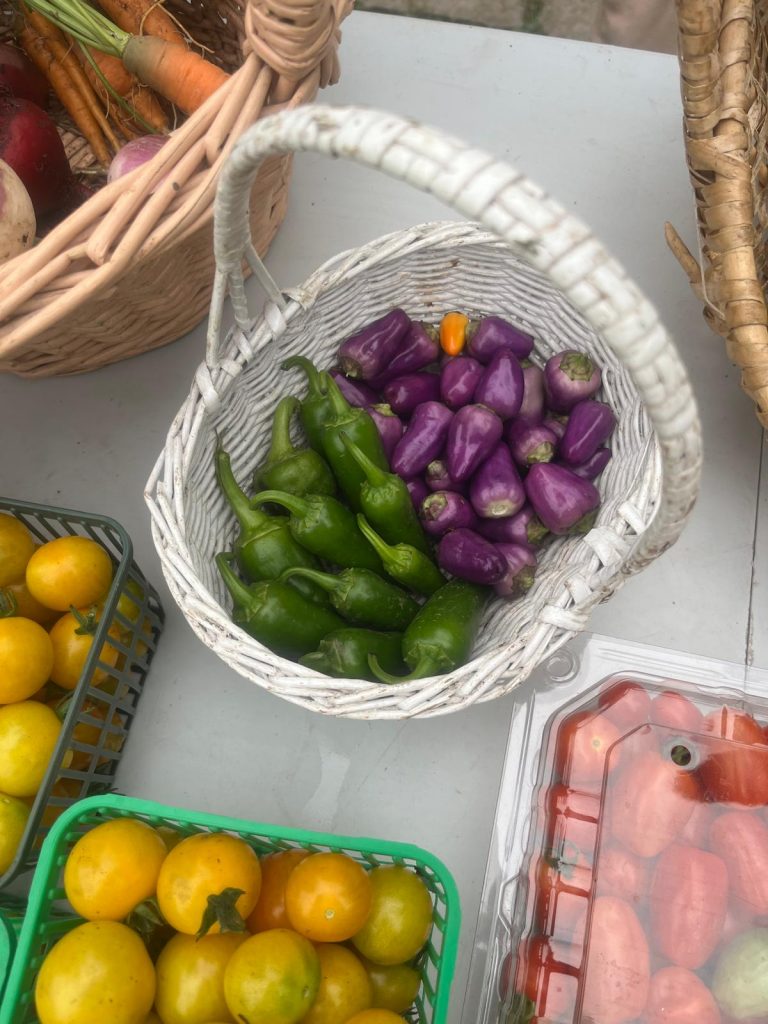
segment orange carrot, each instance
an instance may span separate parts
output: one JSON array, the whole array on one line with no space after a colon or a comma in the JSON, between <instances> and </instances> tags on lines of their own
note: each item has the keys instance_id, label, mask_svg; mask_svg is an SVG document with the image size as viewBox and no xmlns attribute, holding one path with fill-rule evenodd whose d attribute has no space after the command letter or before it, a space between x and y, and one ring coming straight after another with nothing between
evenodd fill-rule
<instances>
[{"instance_id":1,"label":"orange carrot","mask_svg":"<svg viewBox=\"0 0 768 1024\"><path fill-rule=\"evenodd\" d=\"M131 36L122 53L123 64L142 82L150 87L187 114L192 113L229 78L227 73L195 52L150 36Z\"/></svg>"},{"instance_id":2,"label":"orange carrot","mask_svg":"<svg viewBox=\"0 0 768 1024\"><path fill-rule=\"evenodd\" d=\"M99 0L99 5L110 18L121 28L134 35L150 35L163 39L167 42L186 46L186 38L162 6L160 0Z\"/></svg>"},{"instance_id":3,"label":"orange carrot","mask_svg":"<svg viewBox=\"0 0 768 1024\"><path fill-rule=\"evenodd\" d=\"M125 67L119 58L94 49L88 52L101 73L117 95L121 97L142 121L158 132L165 132L168 128L168 120L156 96L148 87L144 86ZM87 78L104 103L109 104L112 98L98 74L85 55L81 53L81 62ZM129 112L122 108L118 113L117 104L112 104L111 114L122 130L128 125L135 127Z\"/></svg>"}]
</instances>

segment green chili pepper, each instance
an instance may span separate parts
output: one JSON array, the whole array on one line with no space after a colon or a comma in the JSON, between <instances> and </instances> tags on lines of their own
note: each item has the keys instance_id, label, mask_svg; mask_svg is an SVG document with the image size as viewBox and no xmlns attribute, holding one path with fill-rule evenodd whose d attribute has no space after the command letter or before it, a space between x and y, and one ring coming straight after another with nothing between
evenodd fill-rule
<instances>
[{"instance_id":1,"label":"green chili pepper","mask_svg":"<svg viewBox=\"0 0 768 1024\"><path fill-rule=\"evenodd\" d=\"M282 362L282 369L300 368L307 375L308 393L301 403L300 410L300 419L309 444L316 451L322 453L322 438L325 427L333 412L327 389L329 378L327 374L318 370L310 360L302 356L294 356Z\"/></svg>"},{"instance_id":2,"label":"green chili pepper","mask_svg":"<svg viewBox=\"0 0 768 1024\"><path fill-rule=\"evenodd\" d=\"M261 643L280 655L295 659L316 649L324 637L329 633L343 627L344 623L331 609L312 603L289 585L277 580L261 581L246 586L235 574L229 564L232 555L218 554L216 558L217 566L234 602L233 621Z\"/></svg>"},{"instance_id":3,"label":"green chili pepper","mask_svg":"<svg viewBox=\"0 0 768 1024\"><path fill-rule=\"evenodd\" d=\"M397 677L382 669L375 654L370 655L369 664L374 674L381 682L394 683L446 673L466 662L470 655L487 592L481 587L455 578L433 594L420 610L405 632L402 647L403 657L411 672L408 676Z\"/></svg>"},{"instance_id":4,"label":"green chili pepper","mask_svg":"<svg viewBox=\"0 0 768 1024\"><path fill-rule=\"evenodd\" d=\"M237 483L231 468L230 455L219 446L214 457L217 480L240 525L240 533L235 543L234 548L238 564L245 577L250 581L275 579L285 570L292 567L319 568L317 560L296 541L290 531L288 522L283 516L271 516L259 509L252 507L247 497ZM294 587L311 600L327 605L327 598L324 591L310 582L297 579Z\"/></svg>"},{"instance_id":5,"label":"green chili pepper","mask_svg":"<svg viewBox=\"0 0 768 1024\"><path fill-rule=\"evenodd\" d=\"M322 435L322 450L335 476L341 490L354 510L361 511L360 491L367 475L349 452L342 438L343 433L380 469L388 471L389 467L378 430L372 418L364 409L351 406L343 395L335 381L329 376L327 380L327 392L331 405L331 413Z\"/></svg>"},{"instance_id":6,"label":"green chili pepper","mask_svg":"<svg viewBox=\"0 0 768 1024\"><path fill-rule=\"evenodd\" d=\"M379 573L382 568L381 561L358 527L353 513L333 497L325 495L308 495L300 497L281 491L266 490L255 494L251 503L274 502L290 511L288 525L294 539L308 551L325 560L345 568L366 568Z\"/></svg>"},{"instance_id":7,"label":"green chili pepper","mask_svg":"<svg viewBox=\"0 0 768 1024\"><path fill-rule=\"evenodd\" d=\"M297 576L314 582L328 593L331 605L346 619L357 624L380 630L403 630L412 621L420 606L403 590L367 569L345 569L337 575L300 568L286 570L280 577L282 582Z\"/></svg>"},{"instance_id":8,"label":"green chili pepper","mask_svg":"<svg viewBox=\"0 0 768 1024\"><path fill-rule=\"evenodd\" d=\"M369 654L375 655L380 666L390 672L398 672L404 668L401 651L402 634L397 632L382 632L358 628L347 628L330 632L320 643L317 651L302 656L299 660L300 664L333 677L374 680L368 661Z\"/></svg>"},{"instance_id":9,"label":"green chili pepper","mask_svg":"<svg viewBox=\"0 0 768 1024\"><path fill-rule=\"evenodd\" d=\"M366 518L389 544L407 543L429 555L430 547L415 511L409 491L403 479L398 475L381 469L351 440L346 432L341 432L341 440L348 452L362 471L365 477L359 492L361 509Z\"/></svg>"},{"instance_id":10,"label":"green chili pepper","mask_svg":"<svg viewBox=\"0 0 768 1024\"><path fill-rule=\"evenodd\" d=\"M265 488L281 490L297 495L312 494L334 494L336 490L335 481L329 467L320 454L311 448L295 448L290 437L290 423L301 402L293 396L286 396L278 403L273 420L271 444L266 461L254 474L254 489Z\"/></svg>"},{"instance_id":11,"label":"green chili pepper","mask_svg":"<svg viewBox=\"0 0 768 1024\"><path fill-rule=\"evenodd\" d=\"M433 593L445 584L445 579L440 571L430 558L410 544L401 543L391 546L372 528L363 515L357 515L357 522L360 530L379 556L387 574L403 586L418 593L429 595Z\"/></svg>"}]
</instances>

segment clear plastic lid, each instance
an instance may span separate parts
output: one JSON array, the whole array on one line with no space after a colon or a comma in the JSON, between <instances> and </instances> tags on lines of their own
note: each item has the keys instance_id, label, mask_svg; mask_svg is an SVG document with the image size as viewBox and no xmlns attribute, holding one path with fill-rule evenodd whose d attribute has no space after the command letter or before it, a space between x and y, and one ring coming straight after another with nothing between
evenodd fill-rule
<instances>
[{"instance_id":1,"label":"clear plastic lid","mask_svg":"<svg viewBox=\"0 0 768 1024\"><path fill-rule=\"evenodd\" d=\"M515 708L475 946L463 1021L517 1024L724 1024L768 1022L768 700L768 673L592 635L561 651L524 687Z\"/></svg>"}]
</instances>

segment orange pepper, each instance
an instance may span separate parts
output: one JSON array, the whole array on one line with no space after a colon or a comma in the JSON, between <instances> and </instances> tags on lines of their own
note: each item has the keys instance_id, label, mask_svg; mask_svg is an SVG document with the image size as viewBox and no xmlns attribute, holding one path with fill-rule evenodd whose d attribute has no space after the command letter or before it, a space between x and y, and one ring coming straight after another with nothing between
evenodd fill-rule
<instances>
[{"instance_id":1,"label":"orange pepper","mask_svg":"<svg viewBox=\"0 0 768 1024\"><path fill-rule=\"evenodd\" d=\"M466 332L469 321L468 317L461 313L456 311L445 314L440 323L440 343L443 350L450 356L455 356L461 353L465 345L466 339Z\"/></svg>"}]
</instances>

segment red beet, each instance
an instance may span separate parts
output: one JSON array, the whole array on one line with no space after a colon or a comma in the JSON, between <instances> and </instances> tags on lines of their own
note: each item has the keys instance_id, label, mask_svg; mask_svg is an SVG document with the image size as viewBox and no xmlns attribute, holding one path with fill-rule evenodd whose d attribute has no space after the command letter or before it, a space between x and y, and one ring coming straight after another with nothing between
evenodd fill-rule
<instances>
[{"instance_id":1,"label":"red beet","mask_svg":"<svg viewBox=\"0 0 768 1024\"><path fill-rule=\"evenodd\" d=\"M29 193L38 221L71 201L73 178L62 142L52 118L30 100L0 97L0 157L16 172Z\"/></svg>"},{"instance_id":2,"label":"red beet","mask_svg":"<svg viewBox=\"0 0 768 1024\"><path fill-rule=\"evenodd\" d=\"M46 107L49 91L49 87L46 80L19 49L6 43L0 43L0 94L31 101L40 107Z\"/></svg>"}]
</instances>

